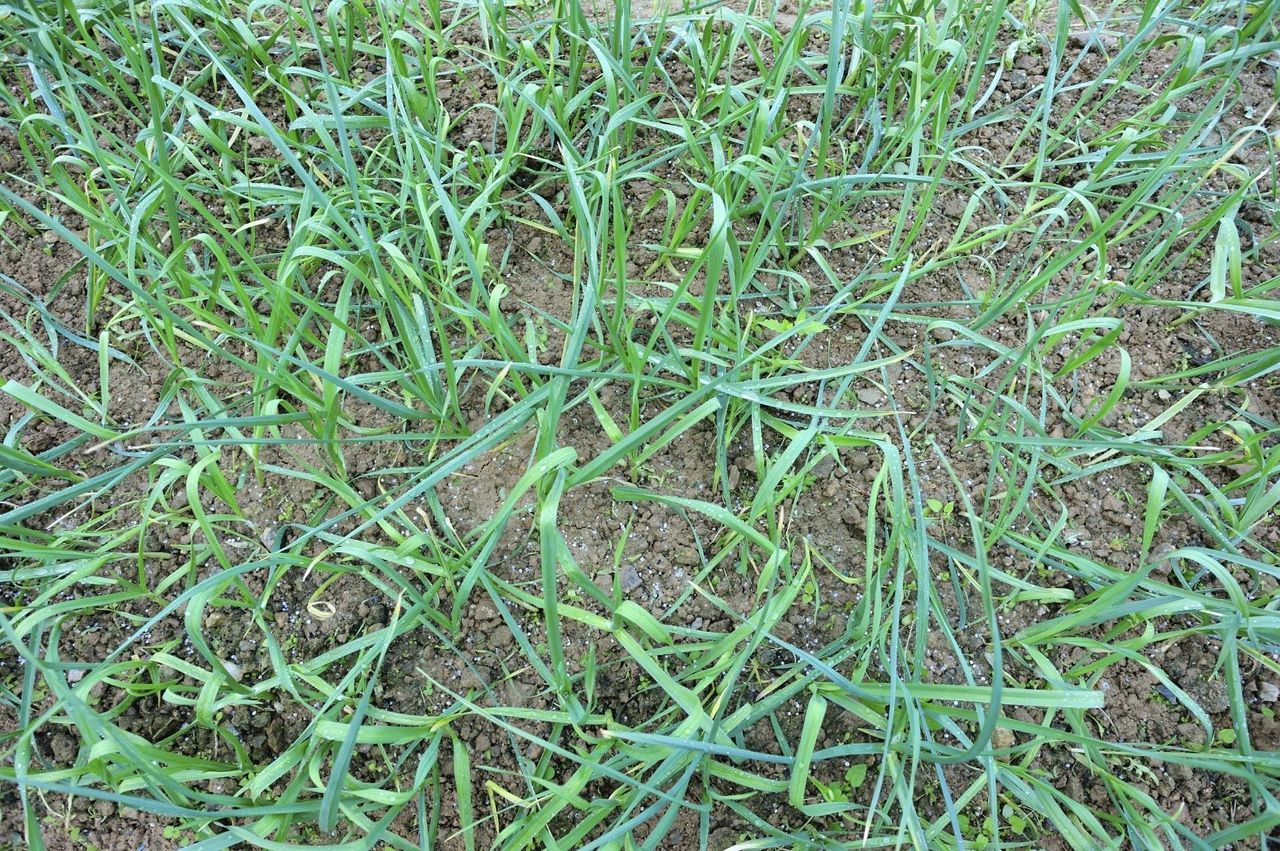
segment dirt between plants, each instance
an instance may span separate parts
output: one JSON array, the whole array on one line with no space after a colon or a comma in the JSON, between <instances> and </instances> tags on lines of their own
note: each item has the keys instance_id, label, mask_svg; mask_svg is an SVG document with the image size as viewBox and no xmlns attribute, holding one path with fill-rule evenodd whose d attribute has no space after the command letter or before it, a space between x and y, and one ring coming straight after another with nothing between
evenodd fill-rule
<instances>
[{"instance_id":1,"label":"dirt between plants","mask_svg":"<svg viewBox=\"0 0 1280 851\"><path fill-rule=\"evenodd\" d=\"M731 571L705 577L702 566L719 529L704 518L653 504L619 503L606 481L573 489L560 504L559 527L574 557L603 588L614 584L670 626L725 633L732 618L691 590L691 581L706 582L741 615L754 608L753 582ZM862 430L909 436L924 497L955 505L965 497L993 512L1020 482L990 478L992 446L965 438L970 411L939 391L931 376L963 376L995 389L1004 373L981 374L995 356L923 321L889 323L885 336L911 356L857 390L859 402L887 413L861 419ZM812 483L786 506L790 534L831 564L774 632L810 652L840 640L864 595L877 591L857 582L868 527L884 526L866 507L882 459L873 449L851 449L814 467ZM434 683L527 709L550 708L542 681L522 661L515 635L485 594L472 594L452 649L424 630L406 635L389 650L374 701L385 710L430 716L453 703ZM395 602L350 575L327 587L324 575L299 571L243 577L255 594L273 580L270 628L290 660L306 660L387 624ZM1034 493L1028 514L1069 517L1074 550L1122 570L1137 569L1148 469L1127 464ZM9 220L0 271L28 293L0 295L7 333L17 324L40 334L54 321L82 335L87 327L84 262L71 245ZM1137 378L1150 378L1225 354L1280 347L1278 329L1223 311L1174 328L1175 308L1119 306L1115 313ZM173 574L200 543L180 488L148 519L138 505L155 481L142 470L85 506L29 519L29 528L70 528L96 516L115 529L145 522L145 584L152 588ZM625 477L668 494L744 506L759 487L751 448L739 437L726 449L727 467L718 468L715 430L704 422ZM1099 683L1108 705L1090 718L1109 740L1150 745L1203 745L1203 730L1142 663L1122 662ZM108 803L43 794L36 800L49 848L166 849L192 840L169 820ZM244 516L226 524L228 544L271 548L340 510L308 480L271 471L236 477ZM1179 766L1135 763L1126 779L1202 836L1257 814L1242 780ZM510 311L529 319L570 315L568 249L526 224L492 232L492 255L505 258ZM997 251L912 282L900 297L900 311L925 319L970 320L967 302L998 278L1034 268L1038 257L1016 234ZM452 529L462 535L488 521L527 466L533 438L527 433L476 460L443 482L434 492ZM599 668L596 701L624 725L649 719L663 696L608 638L570 622L563 637L572 674L593 647ZM938 582L963 661L940 630L930 630L926 676L935 683L962 683L964 663L980 683L989 680L989 632L970 584ZM191 709L102 685L91 697L101 709L118 705L120 728L192 756L216 756L227 747L215 732L192 725ZM1190 631L1146 657L1203 706L1219 728L1231 726L1217 643ZM158 410L176 414L167 365L140 342L110 363L113 420L144 424ZM224 719L255 764L265 764L288 748L305 729L312 710L283 694L257 707L235 707ZM121 606L73 614L64 623L60 656L92 664L117 647L163 601L145 596ZM1274 421L1280 414L1280 388L1266 380L1224 395L1202 394L1162 426L1167 446L1245 412ZM558 773L572 767L474 717L455 726L470 755L478 782L548 760ZM897 206L894 197L875 197L856 211L825 260L840 279L854 278ZM211 609L203 626L211 648L251 682L272 671L259 635L242 621ZM1276 681L1255 662L1241 670L1250 739L1258 752L1280 750ZM495 574L517 586L538 580L538 545L529 510L522 504L490 561ZM1105 807L1108 785L1064 747L1040 748L1030 765L1076 800ZM346 451L347 475L362 498L389 488L414 448L390 442ZM858 318L842 318L796 357L810 368L848 364L862 347L868 328ZM39 418L24 420L21 405L0 396L0 429L14 429L27 450L44 453L76 438L75 428ZM1164 413L1177 388L1134 385L1103 424L1128 434ZM1120 362L1115 350L1076 370L1059 390L1078 416L1110 389ZM1275 207L1242 210L1259 250L1247 258L1246 281L1262 281L1280 269ZM1224 133L1246 126L1268 108L1275 68L1258 61L1239 79L1243 100L1225 119ZM1008 574L1084 596L1094 589L1066 571L1047 571L1011 547L996 547L990 561ZM611 445L585 404L570 411L557 437L585 460ZM160 649L194 659L181 617L173 613L132 649L142 660ZM96 386L100 359L89 346L62 335L56 360L80 386ZM968 192L950 191L938 198L920 244L946 243L964 209ZM1028 96L1044 81L1044 66L1025 54L994 91L1000 104ZM40 732L35 757L47 765L71 766L81 754L76 731ZM1000 611L999 628L1007 636L1057 615L1058 604L1023 600ZM1023 347L1038 319L1015 308L983 332L1002 347ZM212 382L234 389L247 378L230 364L194 347L185 366ZM1024 156L1012 129L997 123L972 134L992 162ZM1198 298L1208 259L1191 257L1182 276L1165 279L1156 295L1172 299ZM462 826L449 793L440 825L446 848L463 848L459 831L469 829L480 848L494 838L490 822ZM1159 528L1154 553L1213 542L1182 517ZM16 790L0 785L0 846L24 847ZM855 719L832 712L818 747L870 741ZM637 220L629 274L640 278L653 259L640 246L661 228L661 217ZM782 827L805 823L781 795L755 801L756 815ZM726 812L711 824L711 848L727 849L751 828ZM460 81L440 91L442 99L459 112L494 91ZM16 187L26 167L10 127L0 141L0 161ZM111 451L72 452L77 471L91 475L122 463ZM791 661L778 651L760 652L749 694ZM697 847L699 822L685 813L661 847ZM264 467L296 468L300 446L268 446L258 459ZM1142 245L1141 234L1120 243L1108 273L1122 279ZM458 128L455 143L489 143L493 129L482 115ZM0 341L0 376L26 381L31 367ZM778 732L764 724L746 733L745 747L778 754ZM1065 672L1092 661L1088 651L1064 644L1049 661ZM504 402L469 396L466 411L475 426L503 410ZM625 387L605 385L600 402L622 422L629 401ZM966 524L955 521L935 533L956 551L972 547ZM925 786L916 805L929 818L945 812L936 789ZM797 267L819 296L830 284L816 264L802 260ZM1113 101L1095 119L1101 128L1133 111L1134 102ZM794 742L804 713L799 705L780 715L781 734ZM945 773L953 788L973 782L978 766L952 766ZM1085 80L1102 66L1096 51L1074 47ZM1065 419L1051 405L1042 427L1053 438L1069 433ZM818 388L806 385L787 392L780 401L812 405ZM3 605L22 605L33 589L15 585L0 590ZM352 771L363 780L380 779L375 761L356 759ZM960 566L933 552L935 575L959 573ZM834 784L848 767L823 764L815 776ZM971 228L999 221L999 210L981 206ZM1131 636L1104 624L1088 637L1117 641ZM1276 523L1257 532L1269 547L1280 547L1280 527ZM19 660L4 658L0 676L13 689ZM1252 594L1271 592L1268 578L1241 577ZM515 612L526 636L541 633L536 617ZM411 838L419 828L407 810L394 827ZM542 352L556 352L560 332L548 323ZM1002 748L1028 744L1023 734L1003 731ZM1015 708L1011 718L1036 724L1043 713ZM288 238L263 230L261 251ZM14 731L17 719L6 705L0 731ZM583 792L587 798L612 791L602 779ZM1194 624L1190 617L1170 616L1165 629ZM1034 839L1040 848L1066 847L1049 835ZM213 495L204 495L206 510L229 511ZM85 225L53 206L71 231ZM1066 348L1044 365L1052 371L1064 363ZM663 173L680 196L682 175ZM759 765L759 774L782 777L776 766ZM443 756L440 776L452 777L451 759ZM542 209L531 201L523 213L536 220ZM765 435L771 450L783 444L779 435ZM871 357L895 354L877 344ZM326 836L294 837L322 845ZM371 416L363 427L389 425Z\"/></svg>"}]
</instances>

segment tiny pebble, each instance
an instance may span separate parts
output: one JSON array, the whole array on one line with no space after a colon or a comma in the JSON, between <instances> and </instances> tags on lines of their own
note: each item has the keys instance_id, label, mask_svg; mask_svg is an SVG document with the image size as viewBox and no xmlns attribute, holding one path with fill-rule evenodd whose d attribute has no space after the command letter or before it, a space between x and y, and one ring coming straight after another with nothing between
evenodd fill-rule
<instances>
[{"instance_id":1,"label":"tiny pebble","mask_svg":"<svg viewBox=\"0 0 1280 851\"><path fill-rule=\"evenodd\" d=\"M883 400L883 395L878 389L872 388L864 388L857 391L857 396L860 402L870 405L878 404Z\"/></svg>"},{"instance_id":2,"label":"tiny pebble","mask_svg":"<svg viewBox=\"0 0 1280 851\"><path fill-rule=\"evenodd\" d=\"M629 564L623 566L621 570L620 577L621 585L624 591L632 591L642 584L641 578L635 566Z\"/></svg>"}]
</instances>

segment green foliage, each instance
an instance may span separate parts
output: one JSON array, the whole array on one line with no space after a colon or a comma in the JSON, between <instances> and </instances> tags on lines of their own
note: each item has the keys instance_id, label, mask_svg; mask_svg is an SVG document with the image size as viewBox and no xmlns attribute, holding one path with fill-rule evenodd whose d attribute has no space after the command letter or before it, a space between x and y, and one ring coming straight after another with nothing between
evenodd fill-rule
<instances>
[{"instance_id":1,"label":"green foliage","mask_svg":"<svg viewBox=\"0 0 1280 851\"><path fill-rule=\"evenodd\" d=\"M12 786L34 849L50 792L109 802L172 820L164 835L197 848L383 847L659 848L686 814L707 834L723 815L770 847L1004 847L1057 834L1069 847L1200 847L1262 836L1280 823L1275 757L1250 741L1242 668L1278 674L1274 533L1280 496L1278 430L1249 395L1274 389L1280 351L1264 346L1146 371L1123 347L1127 311L1164 310L1176 327L1230 315L1275 324L1277 278L1258 280L1245 203L1275 211L1277 159L1269 125L1229 134L1240 69L1277 50L1278 3L1118 3L1100 19L1074 2L804 3L787 15L759 4L655 4L652 18L623 3L611 18L577 1L275 4L171 0L148 5L41 1L0 9L4 119L19 161L0 189L0 223L76 254L85 326L71 328L48 309L71 275L43 294L1 278L0 342L26 372L0 386L16 420L0 447L4 658L0 781ZM692 519L705 529L675 604L653 608L576 557L560 511L583 493ZM514 639L503 672L533 672L538 699L520 701L499 683L422 679L434 714L400 713L381 701L390 654L415 641L474 674L464 615L482 601ZM851 568L793 533L792 508L849 449L866 455L871 495ZM1147 669L1209 744L1113 741L1099 720L1109 671L1124 663ZM1130 491L1138 569L1123 570L1088 548L1060 488L1118 468L1142 469L1147 487ZM307 614L323 623L343 582L386 604L388 617L305 658L274 629L275 591L286 574L314 579ZM1202 841L1139 782L1156 763L1233 776L1256 815ZM1189 635L1221 646L1228 729L1151 661L1147 652ZM438 489L504 452L524 466L489 518L455 529ZM226 719L280 699L306 709L303 730L268 763L256 762ZM716 478L698 498L677 492L651 466L673 445L713 433ZM126 636L90 664L60 655L66 629L96 613L119 620ZM1042 752L1069 756L1107 788L1109 802L1079 801L1034 762ZM839 640L815 650L779 637L790 614L834 612L848 621ZM153 701L190 710L182 731L151 742L120 722ZM625 668L652 713L630 723L598 697L603 679ZM213 639L227 621L269 661L269 676L248 679ZM929 416L901 418L890 374L907 367L926 377ZM126 417L119 403L144 362L164 365L152 411ZM962 479L936 438L954 413L954 443L984 458L987 486ZM1207 398L1225 413L1178 444L1163 438L1174 418ZM533 540L532 577L515 582L497 564L506 535ZM1094 27L1124 32L1086 74L1070 35ZM1047 82L1007 100L999 83L1033 50ZM604 435L594 455L562 444L566 423L581 416ZM724 630L692 628L674 613L697 595L720 614ZM1151 392L1168 407L1140 424L1117 424L1134 394ZM1167 553L1154 544L1176 518L1201 538ZM75 740L73 765L53 765L42 749L52 733ZM930 644L954 652L955 681L932 677ZM17 438L35 424L59 435L51 447L29 451ZM1022 603L1048 614L1009 633L1001 619ZM746 446L756 480L735 480L728 446ZM940 280L960 294L920 303L903 294ZM1195 291L1169 296L1161 281L1201 268ZM1013 139L1001 160L973 140L989 129ZM66 350L89 351L97 377L67 371ZM1084 394L1079 376L1106 363L1110 385ZM747 607L718 593L728 576L749 588ZM830 743L835 718L858 729L857 742ZM146 637L164 621L181 623L181 642ZM833 611L831 578L858 595ZM469 747L477 724L494 733L486 753ZM786 800L788 818L765 819L759 804ZM969 373L939 367L956 350L970 359ZM1232 161L1239 150L1259 152L1260 173ZM139 481L141 497L115 501L121 483ZM494 750L510 756L519 776L491 765ZM960 198L940 233L937 205Z\"/></svg>"}]
</instances>

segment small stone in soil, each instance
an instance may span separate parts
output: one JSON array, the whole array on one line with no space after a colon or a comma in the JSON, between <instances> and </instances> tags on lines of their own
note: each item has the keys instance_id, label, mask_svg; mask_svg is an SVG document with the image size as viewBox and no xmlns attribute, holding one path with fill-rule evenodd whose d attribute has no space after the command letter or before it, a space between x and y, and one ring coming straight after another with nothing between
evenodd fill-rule
<instances>
[{"instance_id":1,"label":"small stone in soil","mask_svg":"<svg viewBox=\"0 0 1280 851\"><path fill-rule=\"evenodd\" d=\"M627 592L631 591L637 588L642 584L642 580L635 566L628 564L621 567L620 579L623 590Z\"/></svg>"}]
</instances>

